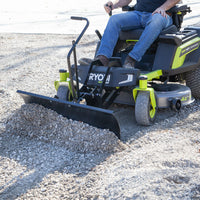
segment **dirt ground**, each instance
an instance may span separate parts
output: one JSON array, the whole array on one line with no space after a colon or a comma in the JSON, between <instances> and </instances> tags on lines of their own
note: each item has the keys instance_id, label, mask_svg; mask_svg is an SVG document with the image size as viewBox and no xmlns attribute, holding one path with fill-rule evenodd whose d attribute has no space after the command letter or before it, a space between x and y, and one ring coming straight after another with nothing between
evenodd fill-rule
<instances>
[{"instance_id":1,"label":"dirt ground","mask_svg":"<svg viewBox=\"0 0 200 200\"><path fill-rule=\"evenodd\" d=\"M196 101L191 105L182 108L180 112L175 112L168 109L159 111L154 125L147 127L138 126L135 121L133 107L115 107L115 113L120 123L122 140L120 141L114 136L104 134L101 129L94 129L83 124L66 121L55 113L47 110L31 106L21 106L25 103L15 91L18 89L53 97L55 94L54 81L59 78L58 69L66 69L67 63L66 56L71 45L71 41L78 35L38 34L5 34L0 34L0 166L0 199L151 199L200 199L200 137L199 133L200 101ZM97 35L87 35L82 40L77 50L78 57L93 57L96 44L98 40ZM72 139L69 144L69 138L56 137L64 132L61 124L69 123L66 127L66 135L72 130L80 130L80 134L93 131L93 135L97 136L102 139L96 141L92 136L84 138L84 143L79 143ZM102 151L94 151L94 146L104 147ZM39 126L38 138L33 130ZM112 143L107 142L110 136ZM80 150L85 149L90 149L85 152ZM76 148L81 144L83 148ZM44 118L47 113L49 117ZM33 108L33 112L29 112Z\"/></svg>"}]
</instances>

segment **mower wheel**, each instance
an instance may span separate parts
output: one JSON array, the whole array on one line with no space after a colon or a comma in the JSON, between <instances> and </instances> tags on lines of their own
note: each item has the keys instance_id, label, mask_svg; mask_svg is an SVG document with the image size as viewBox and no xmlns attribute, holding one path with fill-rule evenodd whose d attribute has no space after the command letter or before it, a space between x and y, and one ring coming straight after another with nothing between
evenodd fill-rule
<instances>
[{"instance_id":1,"label":"mower wheel","mask_svg":"<svg viewBox=\"0 0 200 200\"><path fill-rule=\"evenodd\" d=\"M70 101L70 91L68 87L69 86L59 86L58 90L57 91L57 95L56 95L58 99L65 100L66 101Z\"/></svg>"},{"instance_id":2,"label":"mower wheel","mask_svg":"<svg viewBox=\"0 0 200 200\"><path fill-rule=\"evenodd\" d=\"M138 124L147 126L152 124L152 123L155 119L156 114L156 110L153 110L151 105L150 96L148 92L140 91L137 96L135 106L135 115L136 121Z\"/></svg>"},{"instance_id":3,"label":"mower wheel","mask_svg":"<svg viewBox=\"0 0 200 200\"><path fill-rule=\"evenodd\" d=\"M199 67L192 71L186 72L186 76L185 77L186 81L186 85L191 89L192 95L195 98L200 99L200 94L199 90L200 86L200 65Z\"/></svg>"}]
</instances>

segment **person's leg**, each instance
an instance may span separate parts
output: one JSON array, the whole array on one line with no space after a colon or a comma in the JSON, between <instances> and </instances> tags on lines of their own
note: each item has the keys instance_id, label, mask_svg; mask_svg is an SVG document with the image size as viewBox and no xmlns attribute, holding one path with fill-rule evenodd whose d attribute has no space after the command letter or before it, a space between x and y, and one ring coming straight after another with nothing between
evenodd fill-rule
<instances>
[{"instance_id":1,"label":"person's leg","mask_svg":"<svg viewBox=\"0 0 200 200\"><path fill-rule=\"evenodd\" d=\"M133 11L135 12L130 12L119 14L118 14L111 16L109 20L103 35L99 49L97 53L97 56L102 55L106 57L106 58L110 58L112 56L114 48L117 42L122 25L124 27L133 27L137 28L141 27L140 18L137 11Z\"/></svg>"},{"instance_id":2,"label":"person's leg","mask_svg":"<svg viewBox=\"0 0 200 200\"><path fill-rule=\"evenodd\" d=\"M146 51L156 39L164 28L165 28L172 24L172 18L168 16L167 19L161 15L160 14L156 14L152 15L151 13L144 13L142 21L143 25L145 28L139 40L136 44L133 49L129 54L129 56L137 61L140 61L142 57L145 53Z\"/></svg>"}]
</instances>

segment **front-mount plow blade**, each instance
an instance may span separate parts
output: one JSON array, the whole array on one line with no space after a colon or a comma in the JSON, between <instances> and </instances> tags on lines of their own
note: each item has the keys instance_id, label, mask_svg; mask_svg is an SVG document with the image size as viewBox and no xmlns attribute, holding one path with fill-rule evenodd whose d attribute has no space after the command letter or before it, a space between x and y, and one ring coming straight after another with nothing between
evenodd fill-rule
<instances>
[{"instance_id":1,"label":"front-mount plow blade","mask_svg":"<svg viewBox=\"0 0 200 200\"><path fill-rule=\"evenodd\" d=\"M24 100L25 104L33 103L41 105L49 109L53 110L67 118L72 120L81 121L98 128L104 129L108 129L113 132L114 132L117 137L120 138L120 130L119 125L117 120L113 114L113 111L99 108L91 106L85 105L80 104L72 102L60 100L55 98L48 97L36 94L23 91L19 90L17 90L17 91Z\"/></svg>"}]
</instances>

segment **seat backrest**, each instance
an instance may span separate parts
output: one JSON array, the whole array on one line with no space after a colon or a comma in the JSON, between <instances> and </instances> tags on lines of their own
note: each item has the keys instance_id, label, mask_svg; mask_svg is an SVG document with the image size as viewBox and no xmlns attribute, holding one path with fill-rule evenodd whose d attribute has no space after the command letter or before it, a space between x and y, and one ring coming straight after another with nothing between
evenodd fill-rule
<instances>
[{"instance_id":1,"label":"seat backrest","mask_svg":"<svg viewBox=\"0 0 200 200\"><path fill-rule=\"evenodd\" d=\"M173 23L177 28L179 31L181 27L182 26L183 18L188 12L191 12L190 6L189 8L187 5L179 4L177 4L177 5L168 10L167 12L171 14L172 15Z\"/></svg>"}]
</instances>

